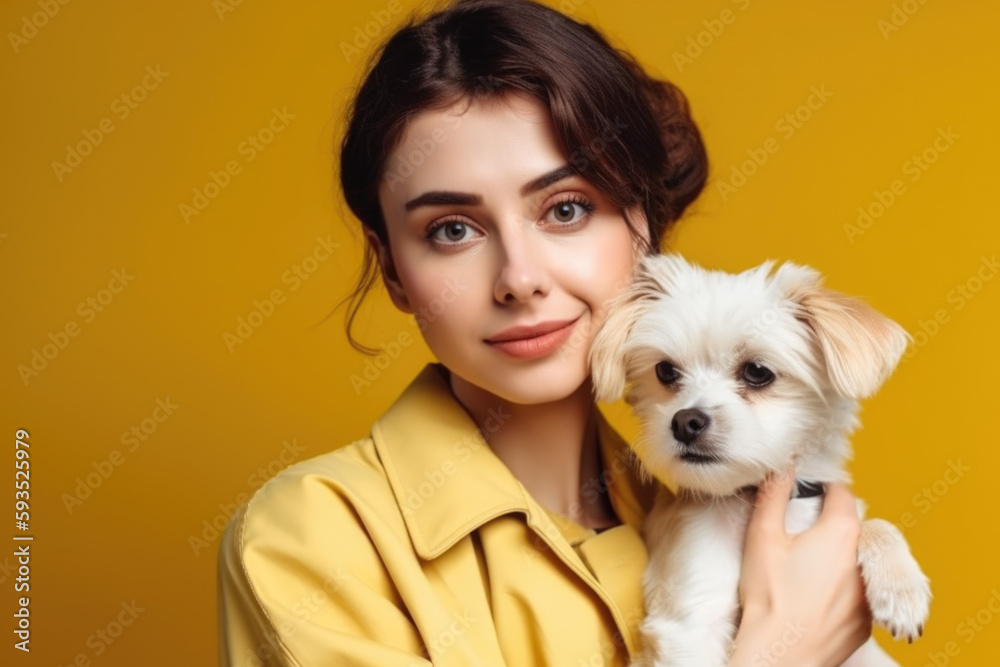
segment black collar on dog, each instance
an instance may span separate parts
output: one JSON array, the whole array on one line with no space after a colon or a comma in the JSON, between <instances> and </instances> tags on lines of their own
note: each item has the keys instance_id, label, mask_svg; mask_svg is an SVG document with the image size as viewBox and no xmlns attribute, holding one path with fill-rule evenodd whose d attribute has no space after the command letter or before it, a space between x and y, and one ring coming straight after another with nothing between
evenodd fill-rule
<instances>
[{"instance_id":1,"label":"black collar on dog","mask_svg":"<svg viewBox=\"0 0 1000 667\"><path fill-rule=\"evenodd\" d=\"M797 479L793 489L791 499L818 497L824 495L824 488L822 484L817 482L810 482ZM754 486L746 486L738 490L738 493L755 493L758 487Z\"/></svg>"},{"instance_id":2,"label":"black collar on dog","mask_svg":"<svg viewBox=\"0 0 1000 667\"><path fill-rule=\"evenodd\" d=\"M801 480L796 480L793 498L806 498L822 496L824 492L823 484Z\"/></svg>"}]
</instances>

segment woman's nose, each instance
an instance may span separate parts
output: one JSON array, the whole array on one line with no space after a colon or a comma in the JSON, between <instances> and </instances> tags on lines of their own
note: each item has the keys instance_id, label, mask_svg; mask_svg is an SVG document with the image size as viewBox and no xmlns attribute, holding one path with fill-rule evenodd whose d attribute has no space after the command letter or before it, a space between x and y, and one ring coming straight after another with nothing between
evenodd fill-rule
<instances>
[{"instance_id":1,"label":"woman's nose","mask_svg":"<svg viewBox=\"0 0 1000 667\"><path fill-rule=\"evenodd\" d=\"M499 265L497 279L495 285L495 299L501 303L522 302L531 299L535 294L546 295L550 288L550 277L544 259L544 252L539 246L539 240L534 238L533 230L521 227L514 231L498 236L499 242L496 246Z\"/></svg>"}]
</instances>

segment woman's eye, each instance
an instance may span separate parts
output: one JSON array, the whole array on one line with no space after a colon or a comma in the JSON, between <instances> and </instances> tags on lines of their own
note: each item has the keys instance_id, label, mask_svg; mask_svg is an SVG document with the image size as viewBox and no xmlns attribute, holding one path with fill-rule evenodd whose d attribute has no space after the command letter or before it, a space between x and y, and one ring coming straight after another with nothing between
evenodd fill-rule
<instances>
[{"instance_id":1,"label":"woman's eye","mask_svg":"<svg viewBox=\"0 0 1000 667\"><path fill-rule=\"evenodd\" d=\"M655 368L657 377L660 382L667 386L674 384L680 378L680 374L677 368L669 362L663 361L658 363Z\"/></svg>"},{"instance_id":2,"label":"woman's eye","mask_svg":"<svg viewBox=\"0 0 1000 667\"><path fill-rule=\"evenodd\" d=\"M474 227L461 220L445 220L427 230L426 238L432 242L441 246L461 244L472 239L478 233ZM573 197L557 203L549 209L549 217L561 225L570 226L583 220L595 210L595 206L584 198Z\"/></svg>"},{"instance_id":3,"label":"woman's eye","mask_svg":"<svg viewBox=\"0 0 1000 667\"><path fill-rule=\"evenodd\" d=\"M444 244L451 244L460 243L471 238L471 234L472 228L467 224L463 222L455 220L450 220L439 224L434 227L428 232L427 237L436 242Z\"/></svg>"},{"instance_id":4,"label":"woman's eye","mask_svg":"<svg viewBox=\"0 0 1000 667\"><path fill-rule=\"evenodd\" d=\"M766 367L762 365L752 362L745 364L742 370L742 377L748 384L754 387L762 387L772 382L775 377L774 373Z\"/></svg>"},{"instance_id":5,"label":"woman's eye","mask_svg":"<svg viewBox=\"0 0 1000 667\"><path fill-rule=\"evenodd\" d=\"M579 199L568 199L554 205L550 210L551 215L554 220L561 223L570 223L587 216L594 210L594 206L585 200Z\"/></svg>"}]
</instances>

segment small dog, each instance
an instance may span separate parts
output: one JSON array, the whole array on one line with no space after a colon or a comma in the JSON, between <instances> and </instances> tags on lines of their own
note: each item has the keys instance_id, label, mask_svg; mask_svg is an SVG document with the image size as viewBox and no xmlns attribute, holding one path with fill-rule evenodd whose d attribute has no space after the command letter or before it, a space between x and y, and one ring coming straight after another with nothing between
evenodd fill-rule
<instances>
[{"instance_id":1,"label":"small dog","mask_svg":"<svg viewBox=\"0 0 1000 667\"><path fill-rule=\"evenodd\" d=\"M641 424L641 434L632 446L646 471L663 483L672 479L678 487L676 500L661 492L643 527L650 557L644 577L646 616L642 626L644 649L632 666L716 666L726 665L740 616L738 585L746 527L752 507L748 493L770 473L796 463L796 490L786 513L786 530L797 535L815 523L821 508L823 483L850 482L844 464L851 454L848 436L857 426L858 400L874 393L894 369L911 337L898 325L860 301L822 287L820 274L808 267L787 263L774 270L772 261L739 274L704 270L672 254L644 257L628 290L613 300L591 350L591 366L596 400L611 402L625 395ZM899 530L889 522L873 518L862 523L857 555L874 621L899 638L921 636L931 597L928 582ZM871 638L844 665L897 665ZM768 665L777 657L757 656ZM858 500L859 517L865 506Z\"/></svg>"}]
</instances>

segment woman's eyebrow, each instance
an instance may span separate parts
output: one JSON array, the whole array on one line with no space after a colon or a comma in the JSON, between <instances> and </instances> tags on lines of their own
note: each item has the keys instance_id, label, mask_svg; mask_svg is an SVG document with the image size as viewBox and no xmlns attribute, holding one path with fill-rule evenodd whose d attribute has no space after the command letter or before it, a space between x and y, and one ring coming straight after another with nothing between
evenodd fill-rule
<instances>
[{"instance_id":1,"label":"woman's eyebrow","mask_svg":"<svg viewBox=\"0 0 1000 667\"><path fill-rule=\"evenodd\" d=\"M409 212L418 207L432 205L458 205L475 206L481 204L482 199L480 195L450 191L429 191L405 203L405 210ZM571 176L577 172L568 164L559 167L536 178L524 185L519 191L523 197Z\"/></svg>"},{"instance_id":2,"label":"woman's eyebrow","mask_svg":"<svg viewBox=\"0 0 1000 667\"><path fill-rule=\"evenodd\" d=\"M565 164L537 178L522 186L520 193L523 197L571 176L575 175L575 171L570 165Z\"/></svg>"}]
</instances>

